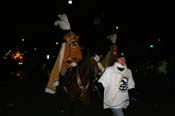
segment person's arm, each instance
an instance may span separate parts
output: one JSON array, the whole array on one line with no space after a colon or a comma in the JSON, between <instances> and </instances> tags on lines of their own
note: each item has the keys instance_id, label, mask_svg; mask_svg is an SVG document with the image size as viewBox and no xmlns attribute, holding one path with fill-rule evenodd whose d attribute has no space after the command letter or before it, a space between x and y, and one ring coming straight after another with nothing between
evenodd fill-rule
<instances>
[{"instance_id":1,"label":"person's arm","mask_svg":"<svg viewBox=\"0 0 175 116\"><path fill-rule=\"evenodd\" d=\"M128 72L130 72L130 76L128 84L128 88L129 92L128 90L129 94L130 102L133 103L137 101L136 91L135 87L135 83L133 78L131 70Z\"/></svg>"},{"instance_id":2,"label":"person's arm","mask_svg":"<svg viewBox=\"0 0 175 116\"><path fill-rule=\"evenodd\" d=\"M135 84L132 74L131 70L129 70L129 77L128 88L129 90L135 88Z\"/></svg>"}]
</instances>

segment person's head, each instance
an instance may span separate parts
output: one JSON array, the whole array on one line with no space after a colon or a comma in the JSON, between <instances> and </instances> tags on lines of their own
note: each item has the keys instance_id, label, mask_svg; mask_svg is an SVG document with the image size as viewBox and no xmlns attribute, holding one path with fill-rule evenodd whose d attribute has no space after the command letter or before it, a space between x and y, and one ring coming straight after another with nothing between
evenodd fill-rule
<instances>
[{"instance_id":1,"label":"person's head","mask_svg":"<svg viewBox=\"0 0 175 116\"><path fill-rule=\"evenodd\" d=\"M126 61L126 57L124 53L118 53L117 58L117 63L122 64L120 65L125 65Z\"/></svg>"},{"instance_id":2,"label":"person's head","mask_svg":"<svg viewBox=\"0 0 175 116\"><path fill-rule=\"evenodd\" d=\"M67 43L73 47L77 45L78 45L78 41L79 37L78 35L72 32L70 32L64 35L64 39Z\"/></svg>"}]
</instances>

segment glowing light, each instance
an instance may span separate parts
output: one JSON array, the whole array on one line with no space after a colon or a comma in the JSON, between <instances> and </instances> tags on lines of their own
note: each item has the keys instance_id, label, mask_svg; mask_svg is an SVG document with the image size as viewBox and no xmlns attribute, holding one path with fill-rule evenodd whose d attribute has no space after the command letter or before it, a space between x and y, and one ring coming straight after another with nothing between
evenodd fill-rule
<instances>
[{"instance_id":1,"label":"glowing light","mask_svg":"<svg viewBox=\"0 0 175 116\"><path fill-rule=\"evenodd\" d=\"M148 47L153 48L154 48L154 44L153 46L152 44Z\"/></svg>"},{"instance_id":2,"label":"glowing light","mask_svg":"<svg viewBox=\"0 0 175 116\"><path fill-rule=\"evenodd\" d=\"M17 73L16 76L18 77L22 74L19 73Z\"/></svg>"},{"instance_id":3,"label":"glowing light","mask_svg":"<svg viewBox=\"0 0 175 116\"><path fill-rule=\"evenodd\" d=\"M68 4L72 4L73 3L72 0L68 0Z\"/></svg>"},{"instance_id":4,"label":"glowing light","mask_svg":"<svg viewBox=\"0 0 175 116\"><path fill-rule=\"evenodd\" d=\"M56 46L57 45L60 43L56 42Z\"/></svg>"},{"instance_id":5,"label":"glowing light","mask_svg":"<svg viewBox=\"0 0 175 116\"><path fill-rule=\"evenodd\" d=\"M23 59L23 55L25 55L19 52L16 52L13 56L12 54L12 58L15 60L18 59L22 60Z\"/></svg>"},{"instance_id":6,"label":"glowing light","mask_svg":"<svg viewBox=\"0 0 175 116\"><path fill-rule=\"evenodd\" d=\"M19 62L18 65L22 65L23 63L24 62Z\"/></svg>"},{"instance_id":7,"label":"glowing light","mask_svg":"<svg viewBox=\"0 0 175 116\"><path fill-rule=\"evenodd\" d=\"M49 60L50 59L50 55L48 53L46 58Z\"/></svg>"},{"instance_id":8,"label":"glowing light","mask_svg":"<svg viewBox=\"0 0 175 116\"><path fill-rule=\"evenodd\" d=\"M38 48L34 48L35 52L37 49Z\"/></svg>"},{"instance_id":9,"label":"glowing light","mask_svg":"<svg viewBox=\"0 0 175 116\"><path fill-rule=\"evenodd\" d=\"M20 57L18 58L22 60L24 58L22 56L18 56Z\"/></svg>"},{"instance_id":10,"label":"glowing light","mask_svg":"<svg viewBox=\"0 0 175 116\"><path fill-rule=\"evenodd\" d=\"M20 52L17 52L13 57L13 59L17 60L15 59L20 58L21 55Z\"/></svg>"},{"instance_id":11,"label":"glowing light","mask_svg":"<svg viewBox=\"0 0 175 116\"><path fill-rule=\"evenodd\" d=\"M119 26L116 26L116 29L119 29Z\"/></svg>"},{"instance_id":12,"label":"glowing light","mask_svg":"<svg viewBox=\"0 0 175 116\"><path fill-rule=\"evenodd\" d=\"M20 40L24 42L24 39L22 39Z\"/></svg>"},{"instance_id":13,"label":"glowing light","mask_svg":"<svg viewBox=\"0 0 175 116\"><path fill-rule=\"evenodd\" d=\"M162 41L160 40L162 39L158 38L158 42Z\"/></svg>"},{"instance_id":14,"label":"glowing light","mask_svg":"<svg viewBox=\"0 0 175 116\"><path fill-rule=\"evenodd\" d=\"M3 56L3 59L7 59L7 57L5 56Z\"/></svg>"}]
</instances>

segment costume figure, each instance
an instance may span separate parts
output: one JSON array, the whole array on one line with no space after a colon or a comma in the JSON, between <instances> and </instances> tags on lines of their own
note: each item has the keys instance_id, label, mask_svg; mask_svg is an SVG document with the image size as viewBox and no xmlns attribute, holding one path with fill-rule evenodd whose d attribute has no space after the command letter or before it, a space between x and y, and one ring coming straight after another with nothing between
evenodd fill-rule
<instances>
[{"instance_id":1,"label":"costume figure","mask_svg":"<svg viewBox=\"0 0 175 116\"><path fill-rule=\"evenodd\" d=\"M49 79L47 86L45 90L45 92L52 94L55 94L56 92L56 88L59 84L59 79L60 73L63 77L68 70L69 69L71 70L72 67L76 67L78 62L81 60L82 60L82 55L79 44L78 43L79 36L72 32L71 31L70 25L66 14L62 14L64 15L58 15L58 17L62 20L58 20L54 23L56 27L58 24L62 30L70 31L68 33L64 35L64 40L66 41L62 43L61 48L58 55L53 68L50 74Z\"/></svg>"}]
</instances>

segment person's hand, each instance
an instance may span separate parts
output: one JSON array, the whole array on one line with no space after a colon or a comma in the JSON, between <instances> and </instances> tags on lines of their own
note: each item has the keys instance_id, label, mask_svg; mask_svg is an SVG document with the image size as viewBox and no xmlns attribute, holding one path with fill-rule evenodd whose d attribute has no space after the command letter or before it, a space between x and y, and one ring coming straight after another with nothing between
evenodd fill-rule
<instances>
[{"instance_id":1,"label":"person's hand","mask_svg":"<svg viewBox=\"0 0 175 116\"><path fill-rule=\"evenodd\" d=\"M59 81L55 81L53 84L54 87L59 86L60 82Z\"/></svg>"},{"instance_id":2,"label":"person's hand","mask_svg":"<svg viewBox=\"0 0 175 116\"><path fill-rule=\"evenodd\" d=\"M97 62L101 61L100 60L100 56L96 55L94 55L96 56L92 58Z\"/></svg>"},{"instance_id":3,"label":"person's hand","mask_svg":"<svg viewBox=\"0 0 175 116\"><path fill-rule=\"evenodd\" d=\"M76 67L77 65L77 63L76 62L72 62L71 65L72 67Z\"/></svg>"}]
</instances>

